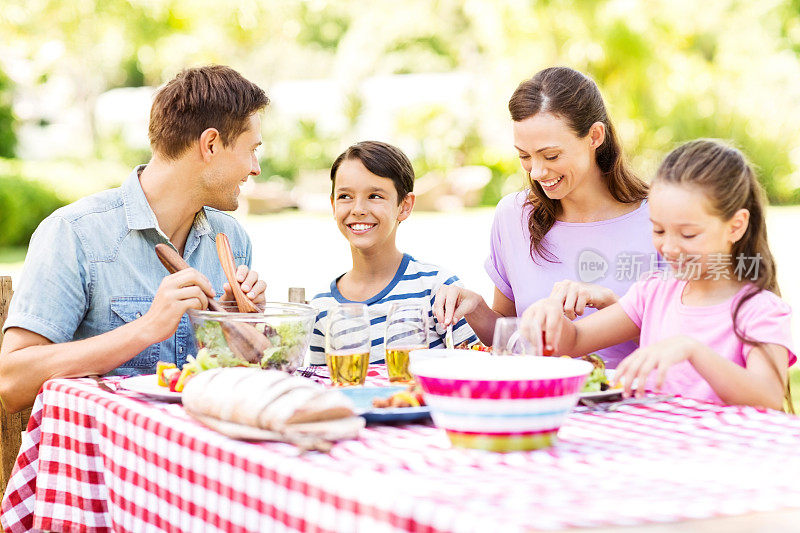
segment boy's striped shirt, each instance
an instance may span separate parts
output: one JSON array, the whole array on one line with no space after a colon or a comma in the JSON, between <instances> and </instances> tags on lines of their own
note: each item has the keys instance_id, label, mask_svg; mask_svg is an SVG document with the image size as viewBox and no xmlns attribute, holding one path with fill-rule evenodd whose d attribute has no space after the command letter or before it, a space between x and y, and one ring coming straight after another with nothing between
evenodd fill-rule
<instances>
[{"instance_id":1,"label":"boy's striped shirt","mask_svg":"<svg viewBox=\"0 0 800 533\"><path fill-rule=\"evenodd\" d=\"M312 299L311 304L318 312L311 339L311 364L325 364L325 337L328 309L339 303L367 303L370 320L370 335L371 339L370 362L385 362L384 339L387 315L393 303L417 304L423 307L429 316L428 342L429 348L443 348L445 329L433 318L432 309L436 293L442 285L456 284L462 285L458 277L447 272L434 265L418 261L405 253L403 259L394 277L386 287L373 297L363 302L354 302L343 297L337 287L337 282L341 275L332 281L328 291L317 295ZM478 341L476 336L463 317L453 328L454 343L459 344L465 341L472 344Z\"/></svg>"}]
</instances>

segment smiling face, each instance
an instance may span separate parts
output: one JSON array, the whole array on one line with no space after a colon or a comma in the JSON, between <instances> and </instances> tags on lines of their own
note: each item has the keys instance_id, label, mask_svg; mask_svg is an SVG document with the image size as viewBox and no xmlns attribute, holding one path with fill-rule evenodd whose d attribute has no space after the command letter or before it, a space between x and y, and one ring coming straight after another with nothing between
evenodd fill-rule
<instances>
[{"instance_id":1,"label":"smiling face","mask_svg":"<svg viewBox=\"0 0 800 533\"><path fill-rule=\"evenodd\" d=\"M340 230L354 248L364 251L380 250L386 247L394 247L397 224L409 217L414 201L414 196L411 192L402 201L398 202L398 195L393 180L372 174L359 159L347 159L342 162L336 172L333 191L331 200L335 219Z\"/></svg>"},{"instance_id":2,"label":"smiling face","mask_svg":"<svg viewBox=\"0 0 800 533\"><path fill-rule=\"evenodd\" d=\"M249 116L247 129L225 147L217 136L214 147L216 153L203 181L206 196L205 205L225 211L234 211L238 206L238 197L241 191L240 187L251 176L256 176L260 174L260 169L257 152L262 143L261 134L261 121L257 113Z\"/></svg>"},{"instance_id":3,"label":"smiling face","mask_svg":"<svg viewBox=\"0 0 800 533\"><path fill-rule=\"evenodd\" d=\"M549 113L539 113L526 119L513 122L514 141L523 168L533 180L538 182L548 197L557 201L579 188L599 170L595 161L595 150L602 144L605 132L602 124L596 123L585 138L579 138L563 119Z\"/></svg>"},{"instance_id":4,"label":"smiling face","mask_svg":"<svg viewBox=\"0 0 800 533\"><path fill-rule=\"evenodd\" d=\"M653 243L656 250L669 264L676 274L685 276L700 276L705 279L711 263L719 263L722 255L731 253L733 243L739 240L747 229L749 213L746 209L739 210L728 222L713 213L704 192L696 186L661 183L656 182L651 189L649 200L650 217L653 224ZM698 262L698 270L693 270L685 265L690 261Z\"/></svg>"}]
</instances>

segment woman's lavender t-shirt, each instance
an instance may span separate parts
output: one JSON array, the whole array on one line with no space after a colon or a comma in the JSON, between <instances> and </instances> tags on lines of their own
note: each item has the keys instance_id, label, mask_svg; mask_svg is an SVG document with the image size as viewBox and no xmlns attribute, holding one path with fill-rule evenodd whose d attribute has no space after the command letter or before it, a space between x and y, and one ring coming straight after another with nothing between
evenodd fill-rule
<instances>
[{"instance_id":1,"label":"woman's lavender t-shirt","mask_svg":"<svg viewBox=\"0 0 800 533\"><path fill-rule=\"evenodd\" d=\"M497 288L515 304L518 317L530 305L540 299L548 297L555 283L566 279L598 284L609 288L618 296L623 295L633 283L645 273L655 269L658 260L651 239L651 225L646 201L634 211L612 219L588 223L572 223L557 221L545 237L546 248L559 260L551 263L537 255L535 263L531 256L528 223L530 207L525 205L527 191L506 195L497 205L491 233L490 254L485 263L485 269ZM609 368L615 368L617 363L636 348L637 344L631 341L598 351ZM587 309L584 316L591 314L595 309Z\"/></svg>"},{"instance_id":2,"label":"woman's lavender t-shirt","mask_svg":"<svg viewBox=\"0 0 800 533\"><path fill-rule=\"evenodd\" d=\"M744 367L752 347L741 342L734 333L732 314L733 307L752 285L746 285L734 296L724 303L708 306L687 306L680 301L687 281L665 276L661 273L655 273L633 285L619 302L623 310L641 330L640 343L644 347L675 336L686 335L708 346L721 356ZM741 330L748 338L763 343L784 346L789 352L788 365L792 365L796 360L791 337L791 307L772 292L762 290L743 304L736 319ZM661 391L686 397L722 403L720 398L687 360L670 367ZM648 379L648 387L653 388L655 377Z\"/></svg>"}]
</instances>

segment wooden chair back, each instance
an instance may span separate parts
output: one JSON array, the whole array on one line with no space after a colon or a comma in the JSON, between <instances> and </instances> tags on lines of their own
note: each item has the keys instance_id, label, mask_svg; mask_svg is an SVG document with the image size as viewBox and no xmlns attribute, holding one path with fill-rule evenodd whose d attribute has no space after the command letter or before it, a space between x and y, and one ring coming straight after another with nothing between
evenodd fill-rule
<instances>
[{"instance_id":1,"label":"wooden chair back","mask_svg":"<svg viewBox=\"0 0 800 533\"><path fill-rule=\"evenodd\" d=\"M0 401L0 496L4 492L20 449L22 432L26 429L32 410L29 408L17 413L9 414ZM0 278L0 346L3 339L2 328L7 316L8 309L13 292L11 277L4 276Z\"/></svg>"}]
</instances>

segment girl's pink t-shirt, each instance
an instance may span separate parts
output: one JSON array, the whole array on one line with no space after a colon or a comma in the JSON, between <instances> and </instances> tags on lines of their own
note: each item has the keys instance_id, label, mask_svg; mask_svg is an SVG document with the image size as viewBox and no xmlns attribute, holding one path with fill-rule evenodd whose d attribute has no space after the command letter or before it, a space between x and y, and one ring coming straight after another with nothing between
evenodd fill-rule
<instances>
[{"instance_id":1,"label":"girl's pink t-shirt","mask_svg":"<svg viewBox=\"0 0 800 533\"><path fill-rule=\"evenodd\" d=\"M587 223L570 223L557 221L547 234L545 240L548 250L557 258L557 262L550 262L538 256L535 262L531 257L528 221L530 207L525 205L527 190L505 196L497 205L491 233L490 253L485 263L486 271L499 291L514 302L518 317L533 303L549 296L554 284L563 280L581 281L605 286L621 297L644 273L658 268L657 256L653 247L648 207L645 201L632 212L612 219ZM615 368L618 362L639 346L635 342L630 341L598 351L609 368ZM583 316L593 313L595 309L587 309Z\"/></svg>"},{"instance_id":2,"label":"girl's pink t-shirt","mask_svg":"<svg viewBox=\"0 0 800 533\"><path fill-rule=\"evenodd\" d=\"M734 333L732 314L734 306L752 285L746 285L728 301L710 306L690 306L682 303L682 294L687 282L657 271L634 284L619 302L625 312L640 329L640 345L644 347L669 338L682 335L688 336L706 345L723 357L745 367L752 346L742 343ZM796 360L791 337L791 307L772 292L762 291L744 303L738 315L737 322L745 336L761 343L781 345L789 351L788 365L792 365ZM688 361L684 361L669 368L661 391L686 397L722 403L719 397ZM648 381L648 388L652 388L655 383L654 373Z\"/></svg>"}]
</instances>

